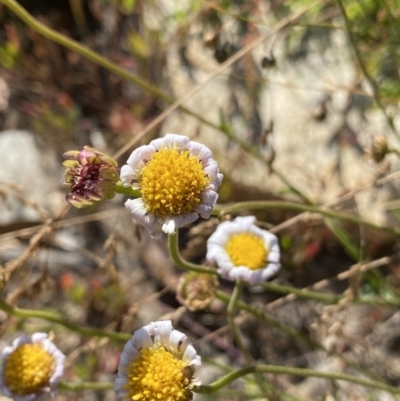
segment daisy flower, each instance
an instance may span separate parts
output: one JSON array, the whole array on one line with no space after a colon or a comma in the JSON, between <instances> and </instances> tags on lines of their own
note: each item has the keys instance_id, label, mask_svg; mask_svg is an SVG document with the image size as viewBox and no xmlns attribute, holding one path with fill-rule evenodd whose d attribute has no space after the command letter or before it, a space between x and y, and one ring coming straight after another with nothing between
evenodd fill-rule
<instances>
[{"instance_id":1,"label":"daisy flower","mask_svg":"<svg viewBox=\"0 0 400 401\"><path fill-rule=\"evenodd\" d=\"M251 284L259 284L267 280L279 270L280 266L280 251L277 237L271 233L261 229L253 224L257 219L253 216L246 217L238 217L233 221L227 221L220 224L215 232L210 237L207 242L207 252L206 259L217 264L218 270L222 277L234 281L238 279L245 281Z\"/></svg>"},{"instance_id":2,"label":"daisy flower","mask_svg":"<svg viewBox=\"0 0 400 401\"><path fill-rule=\"evenodd\" d=\"M205 219L209 218L218 196L217 192L223 177L219 172L217 163L212 157L211 151L205 146L194 141L190 141L188 137L174 134L168 134L163 138L152 140L150 144L139 147L129 157L126 165L121 168L120 178L123 185L127 187L133 185L139 188L142 194L142 198L127 201L125 205L139 223L148 229L153 237L159 237L162 231L169 234L175 233L175 229L195 221L200 216Z\"/></svg>"},{"instance_id":3,"label":"daisy flower","mask_svg":"<svg viewBox=\"0 0 400 401\"><path fill-rule=\"evenodd\" d=\"M15 401L30 401L39 400L44 395L50 393L54 395L58 382L63 374L65 356L48 338L47 333L36 333L30 336L21 336L14 340L11 346L5 347L2 352L2 363L0 369L0 387L2 394L13 399Z\"/></svg>"},{"instance_id":4,"label":"daisy flower","mask_svg":"<svg viewBox=\"0 0 400 401\"><path fill-rule=\"evenodd\" d=\"M193 378L196 368L201 365L201 359L185 334L173 329L171 321L159 321L151 323L135 332L133 336L126 344L122 353L118 369L118 375L114 385L118 401L150 401L154 400L185 401L190 400L192 395L192 388L200 384L200 380Z\"/></svg>"}]
</instances>

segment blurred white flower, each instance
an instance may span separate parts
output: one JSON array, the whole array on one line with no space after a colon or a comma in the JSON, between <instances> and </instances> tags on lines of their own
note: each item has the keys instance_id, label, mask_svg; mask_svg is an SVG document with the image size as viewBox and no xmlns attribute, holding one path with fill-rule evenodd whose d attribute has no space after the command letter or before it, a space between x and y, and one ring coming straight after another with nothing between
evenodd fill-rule
<instances>
[{"instance_id":1,"label":"blurred white flower","mask_svg":"<svg viewBox=\"0 0 400 401\"><path fill-rule=\"evenodd\" d=\"M15 401L36 401L46 394L54 395L58 383L63 374L65 357L63 353L49 340L47 333L36 333L29 336L21 336L14 340L11 346L6 346L2 352L2 363L0 369L0 387L2 394L13 399Z\"/></svg>"},{"instance_id":2,"label":"blurred white flower","mask_svg":"<svg viewBox=\"0 0 400 401\"><path fill-rule=\"evenodd\" d=\"M228 221L221 223L207 241L207 252L206 259L210 262L216 263L218 267L218 272L226 279L234 281L238 279L245 281L251 284L259 284L265 281L275 274L280 268L280 251L277 237L271 233L261 229L252 223L257 219L253 216L246 217L238 217L233 221Z\"/></svg>"},{"instance_id":3,"label":"blurred white flower","mask_svg":"<svg viewBox=\"0 0 400 401\"><path fill-rule=\"evenodd\" d=\"M178 228L197 220L199 216L208 219L218 197L217 191L221 183L223 176L219 173L218 164L212 157L211 151L205 146L194 141L190 141L188 137L174 134L168 134L163 138L152 140L150 144L139 147L129 157L126 165L121 168L121 182L126 186L134 185L141 190L142 198L127 201L125 205L139 223L148 229L153 237L159 237L162 231L171 235Z\"/></svg>"},{"instance_id":4,"label":"blurred white flower","mask_svg":"<svg viewBox=\"0 0 400 401\"><path fill-rule=\"evenodd\" d=\"M190 400L192 396L192 388L200 384L199 380L193 377L196 369L201 365L201 359L185 334L173 329L171 321L158 321L151 323L135 332L133 336L126 344L122 353L118 369L118 375L115 382L115 389L118 401L150 401L154 400L185 401Z\"/></svg>"}]
</instances>

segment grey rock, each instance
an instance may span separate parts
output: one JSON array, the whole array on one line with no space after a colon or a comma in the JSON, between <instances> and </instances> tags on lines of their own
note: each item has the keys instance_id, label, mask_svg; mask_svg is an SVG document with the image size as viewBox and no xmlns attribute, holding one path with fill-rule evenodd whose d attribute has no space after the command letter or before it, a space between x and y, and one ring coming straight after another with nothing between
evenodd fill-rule
<instances>
[{"instance_id":1,"label":"grey rock","mask_svg":"<svg viewBox=\"0 0 400 401\"><path fill-rule=\"evenodd\" d=\"M64 196L59 189L63 172L62 166L57 161L55 153L48 148L40 148L36 142L34 134L28 131L20 130L8 130L0 132L0 225L5 225L23 221L38 221L46 217L49 213L58 209L64 200Z\"/></svg>"}]
</instances>

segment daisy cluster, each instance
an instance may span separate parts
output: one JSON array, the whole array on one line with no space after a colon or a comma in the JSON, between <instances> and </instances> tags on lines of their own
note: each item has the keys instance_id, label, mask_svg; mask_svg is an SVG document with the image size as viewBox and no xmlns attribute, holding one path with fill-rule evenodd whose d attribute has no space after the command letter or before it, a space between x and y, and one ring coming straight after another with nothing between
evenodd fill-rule
<instances>
[{"instance_id":1,"label":"daisy cluster","mask_svg":"<svg viewBox=\"0 0 400 401\"><path fill-rule=\"evenodd\" d=\"M130 156L126 164L121 169L121 181L125 187L132 186L141 190L142 198L126 201L125 205L136 221L150 231L152 237L159 237L162 231L171 235L179 228L196 220L200 217L208 219L218 198L218 190L223 178L210 150L205 145L192 141L188 137L174 134L167 134L165 137L151 141L149 145L139 147ZM255 225L256 217L248 216L221 223L207 242L207 261L218 266L218 272L224 278L234 281L239 279L252 284L259 284L273 276L280 268L280 251L277 237Z\"/></svg>"},{"instance_id":2,"label":"daisy cluster","mask_svg":"<svg viewBox=\"0 0 400 401\"><path fill-rule=\"evenodd\" d=\"M213 158L211 150L202 144L191 140L185 136L174 134L168 134L164 137L155 140L134 150L120 170L119 175L121 185L127 189L140 191L142 197L126 200L125 205L137 222L148 230L152 238L160 238L163 232L167 234L174 234L177 229L193 222L199 218L209 219L218 198L218 191L223 179L217 163ZM219 275L231 281L241 280L253 285L259 284L273 276L280 268L280 252L277 236L257 226L255 217L248 216L222 222L207 242L207 261L217 266ZM69 151L64 154L66 171L66 183L72 191L67 196L67 200L76 207L86 206L103 199L109 199L116 194L118 165L114 159L95 149L86 147L81 151ZM198 284L189 285L183 288L201 288L204 278L192 278ZM199 297L206 299L211 290L201 293ZM211 281L209 287L214 286Z\"/></svg>"},{"instance_id":3,"label":"daisy cluster","mask_svg":"<svg viewBox=\"0 0 400 401\"><path fill-rule=\"evenodd\" d=\"M79 208L104 199L109 199L117 192L128 194L140 193L141 197L125 201L125 205L136 221L148 231L153 238L160 238L163 232L172 236L178 229L200 218L207 219L211 216L223 178L216 161L207 147L184 136L169 133L163 138L157 139L134 150L120 170L114 160L99 151L87 147L82 151L66 152L66 183L72 189L66 200ZM150 401L154 400L185 401L191 400L193 389L201 384L196 374L202 360L185 334L173 328L171 321L157 321L140 328L126 344L121 355L115 386L115 392L119 401ZM272 277L280 269L280 251L277 236L258 227L254 216L240 216L220 223L207 242L206 260L208 265L216 267L211 273L198 273L199 269L183 276L177 290L178 300L190 310L205 309L213 299L218 283L217 277L237 282L244 281L251 285L257 285ZM18 340L4 355L2 373L3 392L12 396L19 401L32 401L36 398L23 398L35 394L40 395L51 392L63 369L56 364L61 357L47 345L43 356L43 380L34 385L30 384L22 389L16 384L21 377L28 377L31 371L27 370L17 376L12 371L19 372L17 353L22 340ZM37 350L32 350L34 357L27 359L41 358ZM120 181L115 180L118 171Z\"/></svg>"}]
</instances>

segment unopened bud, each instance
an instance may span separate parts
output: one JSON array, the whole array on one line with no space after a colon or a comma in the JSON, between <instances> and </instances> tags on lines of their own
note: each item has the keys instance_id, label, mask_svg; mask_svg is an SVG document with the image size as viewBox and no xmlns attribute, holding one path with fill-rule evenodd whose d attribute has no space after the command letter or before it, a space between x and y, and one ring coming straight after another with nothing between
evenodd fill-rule
<instances>
[{"instance_id":1,"label":"unopened bud","mask_svg":"<svg viewBox=\"0 0 400 401\"><path fill-rule=\"evenodd\" d=\"M372 157L375 162L380 163L390 151L387 141L386 137L382 135L379 135L374 137L371 149L371 153Z\"/></svg>"},{"instance_id":2,"label":"unopened bud","mask_svg":"<svg viewBox=\"0 0 400 401\"><path fill-rule=\"evenodd\" d=\"M73 150L64 153L63 158L66 160L62 163L66 169L65 176L65 184L70 188L70 192L65 199L74 206L78 208L86 207L102 200L114 198L116 191L116 185L119 180L119 171L117 163L114 159L94 148L86 146L82 151Z\"/></svg>"},{"instance_id":3,"label":"unopened bud","mask_svg":"<svg viewBox=\"0 0 400 401\"><path fill-rule=\"evenodd\" d=\"M182 276L179 281L177 289L177 300L185 306L191 311L203 310L213 301L218 283L216 277L212 275L191 272Z\"/></svg>"}]
</instances>

